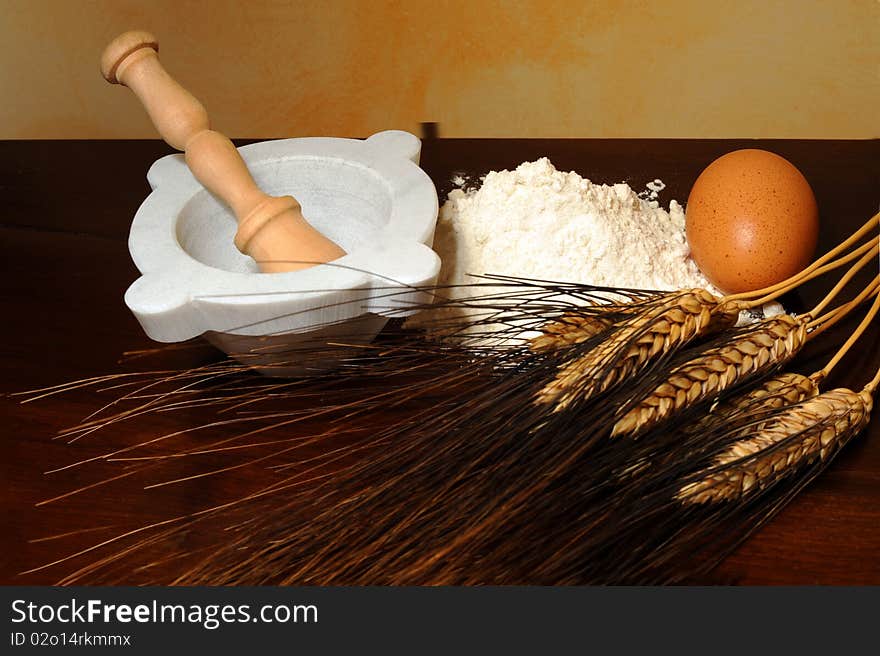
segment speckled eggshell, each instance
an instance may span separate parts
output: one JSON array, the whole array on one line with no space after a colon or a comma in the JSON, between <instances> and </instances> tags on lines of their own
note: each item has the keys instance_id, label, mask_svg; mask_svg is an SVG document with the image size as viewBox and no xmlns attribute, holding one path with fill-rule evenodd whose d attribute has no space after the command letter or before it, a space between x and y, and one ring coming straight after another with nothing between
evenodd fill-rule
<instances>
[{"instance_id":1,"label":"speckled eggshell","mask_svg":"<svg viewBox=\"0 0 880 656\"><path fill-rule=\"evenodd\" d=\"M818 208L811 187L798 169L785 159L771 152L755 149L745 149L729 153L712 162L701 174L693 185L686 207L686 232L693 259L708 279L720 289L728 293L736 293L764 288L786 279L806 267L812 259L818 240Z\"/></svg>"}]
</instances>

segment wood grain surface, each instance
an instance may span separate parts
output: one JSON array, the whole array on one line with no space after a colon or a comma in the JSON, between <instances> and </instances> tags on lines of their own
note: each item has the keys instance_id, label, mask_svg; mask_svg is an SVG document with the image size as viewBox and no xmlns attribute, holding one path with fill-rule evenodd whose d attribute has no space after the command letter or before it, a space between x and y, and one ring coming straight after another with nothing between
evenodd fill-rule
<instances>
[{"instance_id":1,"label":"wood grain surface","mask_svg":"<svg viewBox=\"0 0 880 656\"><path fill-rule=\"evenodd\" d=\"M0 141L0 190L4 211L0 229L5 273L0 284L5 319L0 323L2 358L0 469L0 509L4 525L0 535L0 584L51 584L91 556L22 574L95 543L123 527L133 527L245 491L272 475L255 464L216 481L197 481L143 493L135 480L126 480L45 505L35 505L95 480L75 469L48 475L43 472L105 452L115 439L112 434L68 444L53 438L60 429L75 424L108 399L91 392L74 392L26 404L11 393L143 367L141 360L119 362L125 352L154 347L123 303L124 291L138 275L128 255L126 240L132 216L149 191L145 175L150 164L171 149L158 141ZM692 182L711 159L739 147L764 147L795 162L814 188L821 214L820 251L834 245L877 211L880 200L880 141L585 140L508 140L430 139L424 143L422 165L435 182L442 202L458 174L474 180L488 172L547 155L559 169L574 170L596 182L627 182L637 191L657 177L667 184L659 199L685 201ZM852 443L822 476L700 583L779 584L880 584L880 421L875 417L863 435ZM880 328L876 323L832 375L830 385L860 387L880 365ZM150 359L149 367L181 367L219 360L220 354L208 347L166 352ZM858 318L838 326L811 346L797 367L806 372L818 367ZM160 415L139 420L125 439L145 439L182 421L198 421L202 416L197 408L172 418ZM783 300L793 310L805 308L828 288L829 280L812 282ZM851 289L877 272L860 275Z\"/></svg>"}]
</instances>

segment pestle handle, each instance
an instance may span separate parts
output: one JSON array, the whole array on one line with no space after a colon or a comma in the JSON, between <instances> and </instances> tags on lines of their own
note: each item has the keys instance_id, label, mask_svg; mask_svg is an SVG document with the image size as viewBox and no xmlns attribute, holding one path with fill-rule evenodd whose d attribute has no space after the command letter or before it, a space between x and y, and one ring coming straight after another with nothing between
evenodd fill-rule
<instances>
[{"instance_id":1,"label":"pestle handle","mask_svg":"<svg viewBox=\"0 0 880 656\"><path fill-rule=\"evenodd\" d=\"M210 191L230 206L238 221L235 243L239 250L255 259L263 272L277 272L303 269L318 263L334 260L346 254L343 250L312 227L303 216L299 203L291 196L271 197L258 188L238 151L227 137L211 129L207 113L202 104L167 73L158 58L158 42L152 34L142 31L130 31L119 36L108 45L101 58L101 72L109 83L126 85L137 95L163 139L174 148L184 151L187 164L195 177Z\"/></svg>"}]
</instances>

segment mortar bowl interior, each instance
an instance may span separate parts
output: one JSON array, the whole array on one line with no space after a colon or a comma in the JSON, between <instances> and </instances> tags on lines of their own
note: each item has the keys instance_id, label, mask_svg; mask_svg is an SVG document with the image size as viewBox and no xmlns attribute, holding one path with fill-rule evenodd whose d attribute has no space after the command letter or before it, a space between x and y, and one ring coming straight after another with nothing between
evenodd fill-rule
<instances>
[{"instance_id":1,"label":"mortar bowl interior","mask_svg":"<svg viewBox=\"0 0 880 656\"><path fill-rule=\"evenodd\" d=\"M392 207L392 198L388 187L376 173L358 163L335 158L296 156L251 164L251 170L257 184L269 194L275 196L292 195L300 202L304 216L316 229L350 253L375 242L381 230L388 224ZM234 272L259 272L255 261L238 251L234 244L237 222L231 210L206 190L200 190L181 209L176 224L176 237L181 246L191 257L211 267Z\"/></svg>"}]
</instances>

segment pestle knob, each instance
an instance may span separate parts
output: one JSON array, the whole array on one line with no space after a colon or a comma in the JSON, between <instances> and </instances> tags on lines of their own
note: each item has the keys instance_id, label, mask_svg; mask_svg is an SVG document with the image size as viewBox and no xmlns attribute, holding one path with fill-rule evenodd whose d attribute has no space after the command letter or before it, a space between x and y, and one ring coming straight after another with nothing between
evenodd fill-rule
<instances>
[{"instance_id":1,"label":"pestle knob","mask_svg":"<svg viewBox=\"0 0 880 656\"><path fill-rule=\"evenodd\" d=\"M339 246L319 233L303 217L299 203L291 196L271 197L258 188L239 153L227 137L210 129L208 116L202 104L167 73L158 58L158 42L152 34L142 31L130 31L119 36L108 45L101 58L101 72L109 83L126 85L137 95L163 139L174 148L185 152L185 159L194 176L211 192L230 206L238 221L235 243L239 250L256 260L262 271L268 273L298 270L342 257L345 253Z\"/></svg>"}]
</instances>

